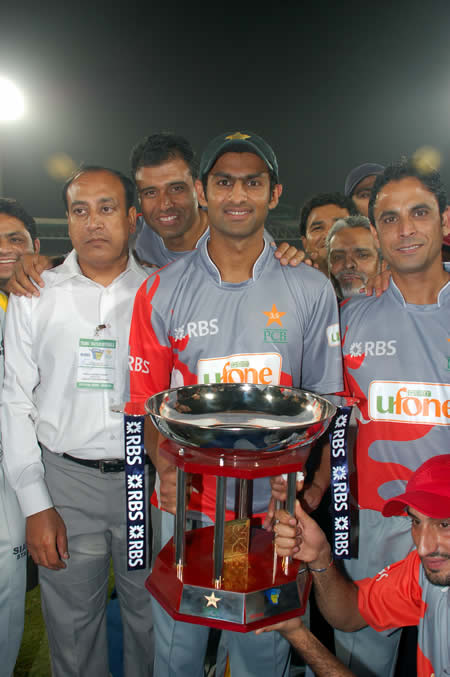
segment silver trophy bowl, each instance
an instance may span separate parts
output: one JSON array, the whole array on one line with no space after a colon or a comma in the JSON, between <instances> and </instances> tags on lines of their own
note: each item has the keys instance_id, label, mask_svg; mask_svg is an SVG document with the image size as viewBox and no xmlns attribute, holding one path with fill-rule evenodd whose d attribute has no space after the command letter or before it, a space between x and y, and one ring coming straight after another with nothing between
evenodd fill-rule
<instances>
[{"instance_id":1,"label":"silver trophy bowl","mask_svg":"<svg viewBox=\"0 0 450 677\"><path fill-rule=\"evenodd\" d=\"M325 431L336 411L336 407L325 398L303 390L281 386L235 383L185 386L160 392L147 400L145 407L153 422L162 434L177 444L206 449L211 448L233 451L244 451L273 452L310 444Z\"/></svg>"}]
</instances>

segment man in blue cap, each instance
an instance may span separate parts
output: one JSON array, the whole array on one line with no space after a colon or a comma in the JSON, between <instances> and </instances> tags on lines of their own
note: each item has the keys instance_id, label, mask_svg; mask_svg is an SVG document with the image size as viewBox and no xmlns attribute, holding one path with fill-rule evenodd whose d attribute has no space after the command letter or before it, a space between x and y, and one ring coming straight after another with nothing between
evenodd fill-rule
<instances>
[{"instance_id":1,"label":"man in blue cap","mask_svg":"<svg viewBox=\"0 0 450 677\"><path fill-rule=\"evenodd\" d=\"M359 212L364 216L368 217L368 205L372 187L377 176L383 172L385 168L383 165L375 163L363 163L350 171L345 180L344 194L352 199Z\"/></svg>"}]
</instances>

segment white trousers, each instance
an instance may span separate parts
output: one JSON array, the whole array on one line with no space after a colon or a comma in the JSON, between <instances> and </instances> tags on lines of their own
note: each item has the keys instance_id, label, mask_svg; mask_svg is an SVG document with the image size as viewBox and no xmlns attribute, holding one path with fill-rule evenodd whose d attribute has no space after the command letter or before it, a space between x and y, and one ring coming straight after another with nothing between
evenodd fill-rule
<instances>
[{"instance_id":1,"label":"white trousers","mask_svg":"<svg viewBox=\"0 0 450 677\"><path fill-rule=\"evenodd\" d=\"M3 468L0 461L0 677L10 677L13 671L22 638L24 622L24 611L26 584L26 564L27 556L25 544L25 522L15 494L6 479Z\"/></svg>"}]
</instances>

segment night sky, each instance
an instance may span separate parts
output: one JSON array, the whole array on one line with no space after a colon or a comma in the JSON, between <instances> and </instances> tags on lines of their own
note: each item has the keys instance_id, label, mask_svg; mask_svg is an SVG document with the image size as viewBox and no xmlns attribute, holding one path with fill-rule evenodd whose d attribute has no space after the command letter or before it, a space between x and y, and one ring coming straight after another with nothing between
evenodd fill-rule
<instances>
[{"instance_id":1,"label":"night sky","mask_svg":"<svg viewBox=\"0 0 450 677\"><path fill-rule=\"evenodd\" d=\"M298 206L315 191L341 190L348 170L364 161L387 163L426 144L437 148L442 153L444 181L450 186L450 2L439 0L424 2L279 2L268 9L261 3L154 3L126 3L126 9L106 2L4 2L0 9L0 74L15 80L26 93L27 113L22 121L0 125L0 148L6 195L18 198L35 216L62 217L64 213L60 196L61 182L50 177L45 166L52 154L66 152L76 163L103 164L129 172L129 150L142 136L163 130L186 135L199 153L211 138L224 131L249 129L264 136L277 152L286 201Z\"/></svg>"}]
</instances>

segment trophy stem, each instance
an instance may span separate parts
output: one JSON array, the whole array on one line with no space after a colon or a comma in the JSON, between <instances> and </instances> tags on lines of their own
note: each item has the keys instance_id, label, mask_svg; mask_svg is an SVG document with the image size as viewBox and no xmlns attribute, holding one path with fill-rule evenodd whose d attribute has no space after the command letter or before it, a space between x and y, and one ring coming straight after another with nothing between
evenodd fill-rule
<instances>
[{"instance_id":1,"label":"trophy stem","mask_svg":"<svg viewBox=\"0 0 450 677\"><path fill-rule=\"evenodd\" d=\"M286 509L291 515L295 514L296 485L296 472L292 472L287 474L287 490ZM283 570L286 576L288 574L288 570L291 559L287 556L283 558Z\"/></svg>"},{"instance_id":2,"label":"trophy stem","mask_svg":"<svg viewBox=\"0 0 450 677\"><path fill-rule=\"evenodd\" d=\"M296 485L296 472L289 472L287 478L287 491L286 510L292 515L296 514L295 513Z\"/></svg>"},{"instance_id":3,"label":"trophy stem","mask_svg":"<svg viewBox=\"0 0 450 677\"><path fill-rule=\"evenodd\" d=\"M224 553L225 514L226 484L226 477L222 476L217 476L216 481L216 505L215 516L214 539L214 585L216 589L221 588Z\"/></svg>"},{"instance_id":4,"label":"trophy stem","mask_svg":"<svg viewBox=\"0 0 450 677\"><path fill-rule=\"evenodd\" d=\"M185 537L186 515L186 476L183 470L177 467L176 505L176 509L174 531L175 557L175 562L177 570L177 577L182 580L183 567L185 563Z\"/></svg>"},{"instance_id":5,"label":"trophy stem","mask_svg":"<svg viewBox=\"0 0 450 677\"><path fill-rule=\"evenodd\" d=\"M273 562L272 581L274 584L277 568L277 555L275 541L275 535L274 533L273 542ZM277 499L275 502L275 512L279 511L282 507L282 501ZM275 519L274 524L277 523Z\"/></svg>"},{"instance_id":6,"label":"trophy stem","mask_svg":"<svg viewBox=\"0 0 450 677\"><path fill-rule=\"evenodd\" d=\"M238 519L243 519L247 517L248 509L247 511L248 497L248 479L239 479L239 496L238 515Z\"/></svg>"}]
</instances>

